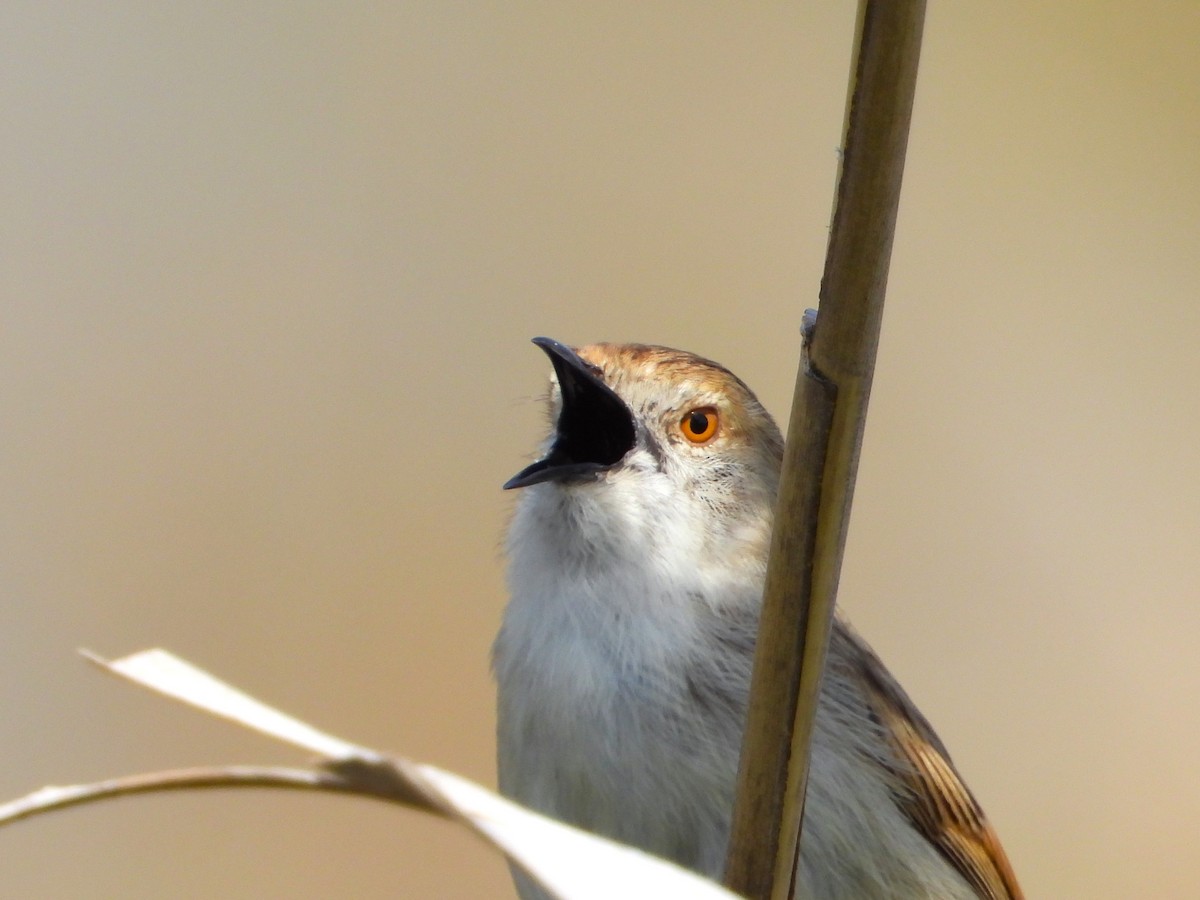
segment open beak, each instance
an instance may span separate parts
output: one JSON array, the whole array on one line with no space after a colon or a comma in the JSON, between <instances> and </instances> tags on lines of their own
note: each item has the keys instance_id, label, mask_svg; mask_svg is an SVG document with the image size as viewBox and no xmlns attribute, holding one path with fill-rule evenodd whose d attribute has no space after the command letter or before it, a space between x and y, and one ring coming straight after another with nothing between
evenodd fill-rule
<instances>
[{"instance_id":1,"label":"open beak","mask_svg":"<svg viewBox=\"0 0 1200 900\"><path fill-rule=\"evenodd\" d=\"M609 469L618 463L635 444L635 428L632 414L626 405L570 347L549 338L539 337L532 339L549 357L554 367L562 398L555 439L548 454L516 474L503 485L504 489L520 488L547 481L578 480Z\"/></svg>"}]
</instances>

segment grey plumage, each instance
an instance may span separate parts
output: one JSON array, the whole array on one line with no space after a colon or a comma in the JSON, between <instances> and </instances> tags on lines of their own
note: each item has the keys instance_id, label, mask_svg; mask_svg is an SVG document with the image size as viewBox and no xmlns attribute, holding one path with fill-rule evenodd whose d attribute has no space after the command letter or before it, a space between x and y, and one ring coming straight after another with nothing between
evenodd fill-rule
<instances>
[{"instance_id":1,"label":"grey plumage","mask_svg":"<svg viewBox=\"0 0 1200 900\"><path fill-rule=\"evenodd\" d=\"M725 854L782 444L777 427L748 388L722 366L680 351L636 345L597 345L577 351L544 341L557 373L550 404L556 424L540 459L509 483L523 488L508 534L511 598L495 647L500 787L504 793L536 809L719 877ZM871 650L840 618L836 623L817 716L800 871L805 896L825 900L877 898L1021 898L1015 879L996 838L932 729ZM711 412L719 426L702 441L693 431ZM518 880L522 898L540 897L536 888Z\"/></svg>"}]
</instances>

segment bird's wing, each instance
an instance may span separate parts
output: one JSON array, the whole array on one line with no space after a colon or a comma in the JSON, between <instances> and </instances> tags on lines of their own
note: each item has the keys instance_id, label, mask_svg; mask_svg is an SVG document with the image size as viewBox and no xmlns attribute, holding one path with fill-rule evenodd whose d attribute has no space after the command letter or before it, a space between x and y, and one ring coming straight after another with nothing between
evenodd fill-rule
<instances>
[{"instance_id":1,"label":"bird's wing","mask_svg":"<svg viewBox=\"0 0 1200 900\"><path fill-rule=\"evenodd\" d=\"M954 767L944 746L922 714L872 650L852 631L846 628L846 635L857 647L856 656L869 703L890 736L901 763L896 772L905 789L896 801L918 829L986 900L1023 900L1024 896L998 838L982 810Z\"/></svg>"}]
</instances>

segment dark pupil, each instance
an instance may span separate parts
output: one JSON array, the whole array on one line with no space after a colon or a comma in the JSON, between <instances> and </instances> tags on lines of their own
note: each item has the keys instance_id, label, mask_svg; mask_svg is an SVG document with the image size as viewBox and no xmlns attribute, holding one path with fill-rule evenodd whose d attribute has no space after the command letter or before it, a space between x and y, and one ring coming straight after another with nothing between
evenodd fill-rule
<instances>
[{"instance_id":1,"label":"dark pupil","mask_svg":"<svg viewBox=\"0 0 1200 900\"><path fill-rule=\"evenodd\" d=\"M701 434L708 428L708 415L702 412L696 411L690 414L689 421L689 426L691 431L696 434Z\"/></svg>"}]
</instances>

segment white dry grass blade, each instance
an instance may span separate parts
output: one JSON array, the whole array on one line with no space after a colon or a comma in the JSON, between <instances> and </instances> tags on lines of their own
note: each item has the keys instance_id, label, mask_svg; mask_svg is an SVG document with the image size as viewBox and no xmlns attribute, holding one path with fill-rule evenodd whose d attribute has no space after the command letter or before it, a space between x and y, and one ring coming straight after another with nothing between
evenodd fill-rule
<instances>
[{"instance_id":1,"label":"white dry grass blade","mask_svg":"<svg viewBox=\"0 0 1200 900\"><path fill-rule=\"evenodd\" d=\"M557 822L514 803L458 775L421 764L420 770L468 821L471 827L562 900L611 900L616 897L632 900L671 898L686 900L737 900L737 896L720 885L652 855Z\"/></svg>"},{"instance_id":2,"label":"white dry grass blade","mask_svg":"<svg viewBox=\"0 0 1200 900\"><path fill-rule=\"evenodd\" d=\"M86 658L113 674L172 698L331 760L379 757L374 751L336 738L269 706L163 649L151 649L134 653L114 661L107 661L88 651L81 651Z\"/></svg>"},{"instance_id":3,"label":"white dry grass blade","mask_svg":"<svg viewBox=\"0 0 1200 900\"><path fill-rule=\"evenodd\" d=\"M415 764L402 767L418 775L422 783L411 786L417 794L435 793L434 801L498 849L561 900L599 900L673 897L683 900L736 900L736 896L721 886L659 858L563 824L526 809L465 778L429 765ZM84 655L107 671L152 690L319 755L333 762L362 761L372 764L385 763L388 758L372 750L338 739L267 705L162 649L151 649L110 662L88 653Z\"/></svg>"}]
</instances>

